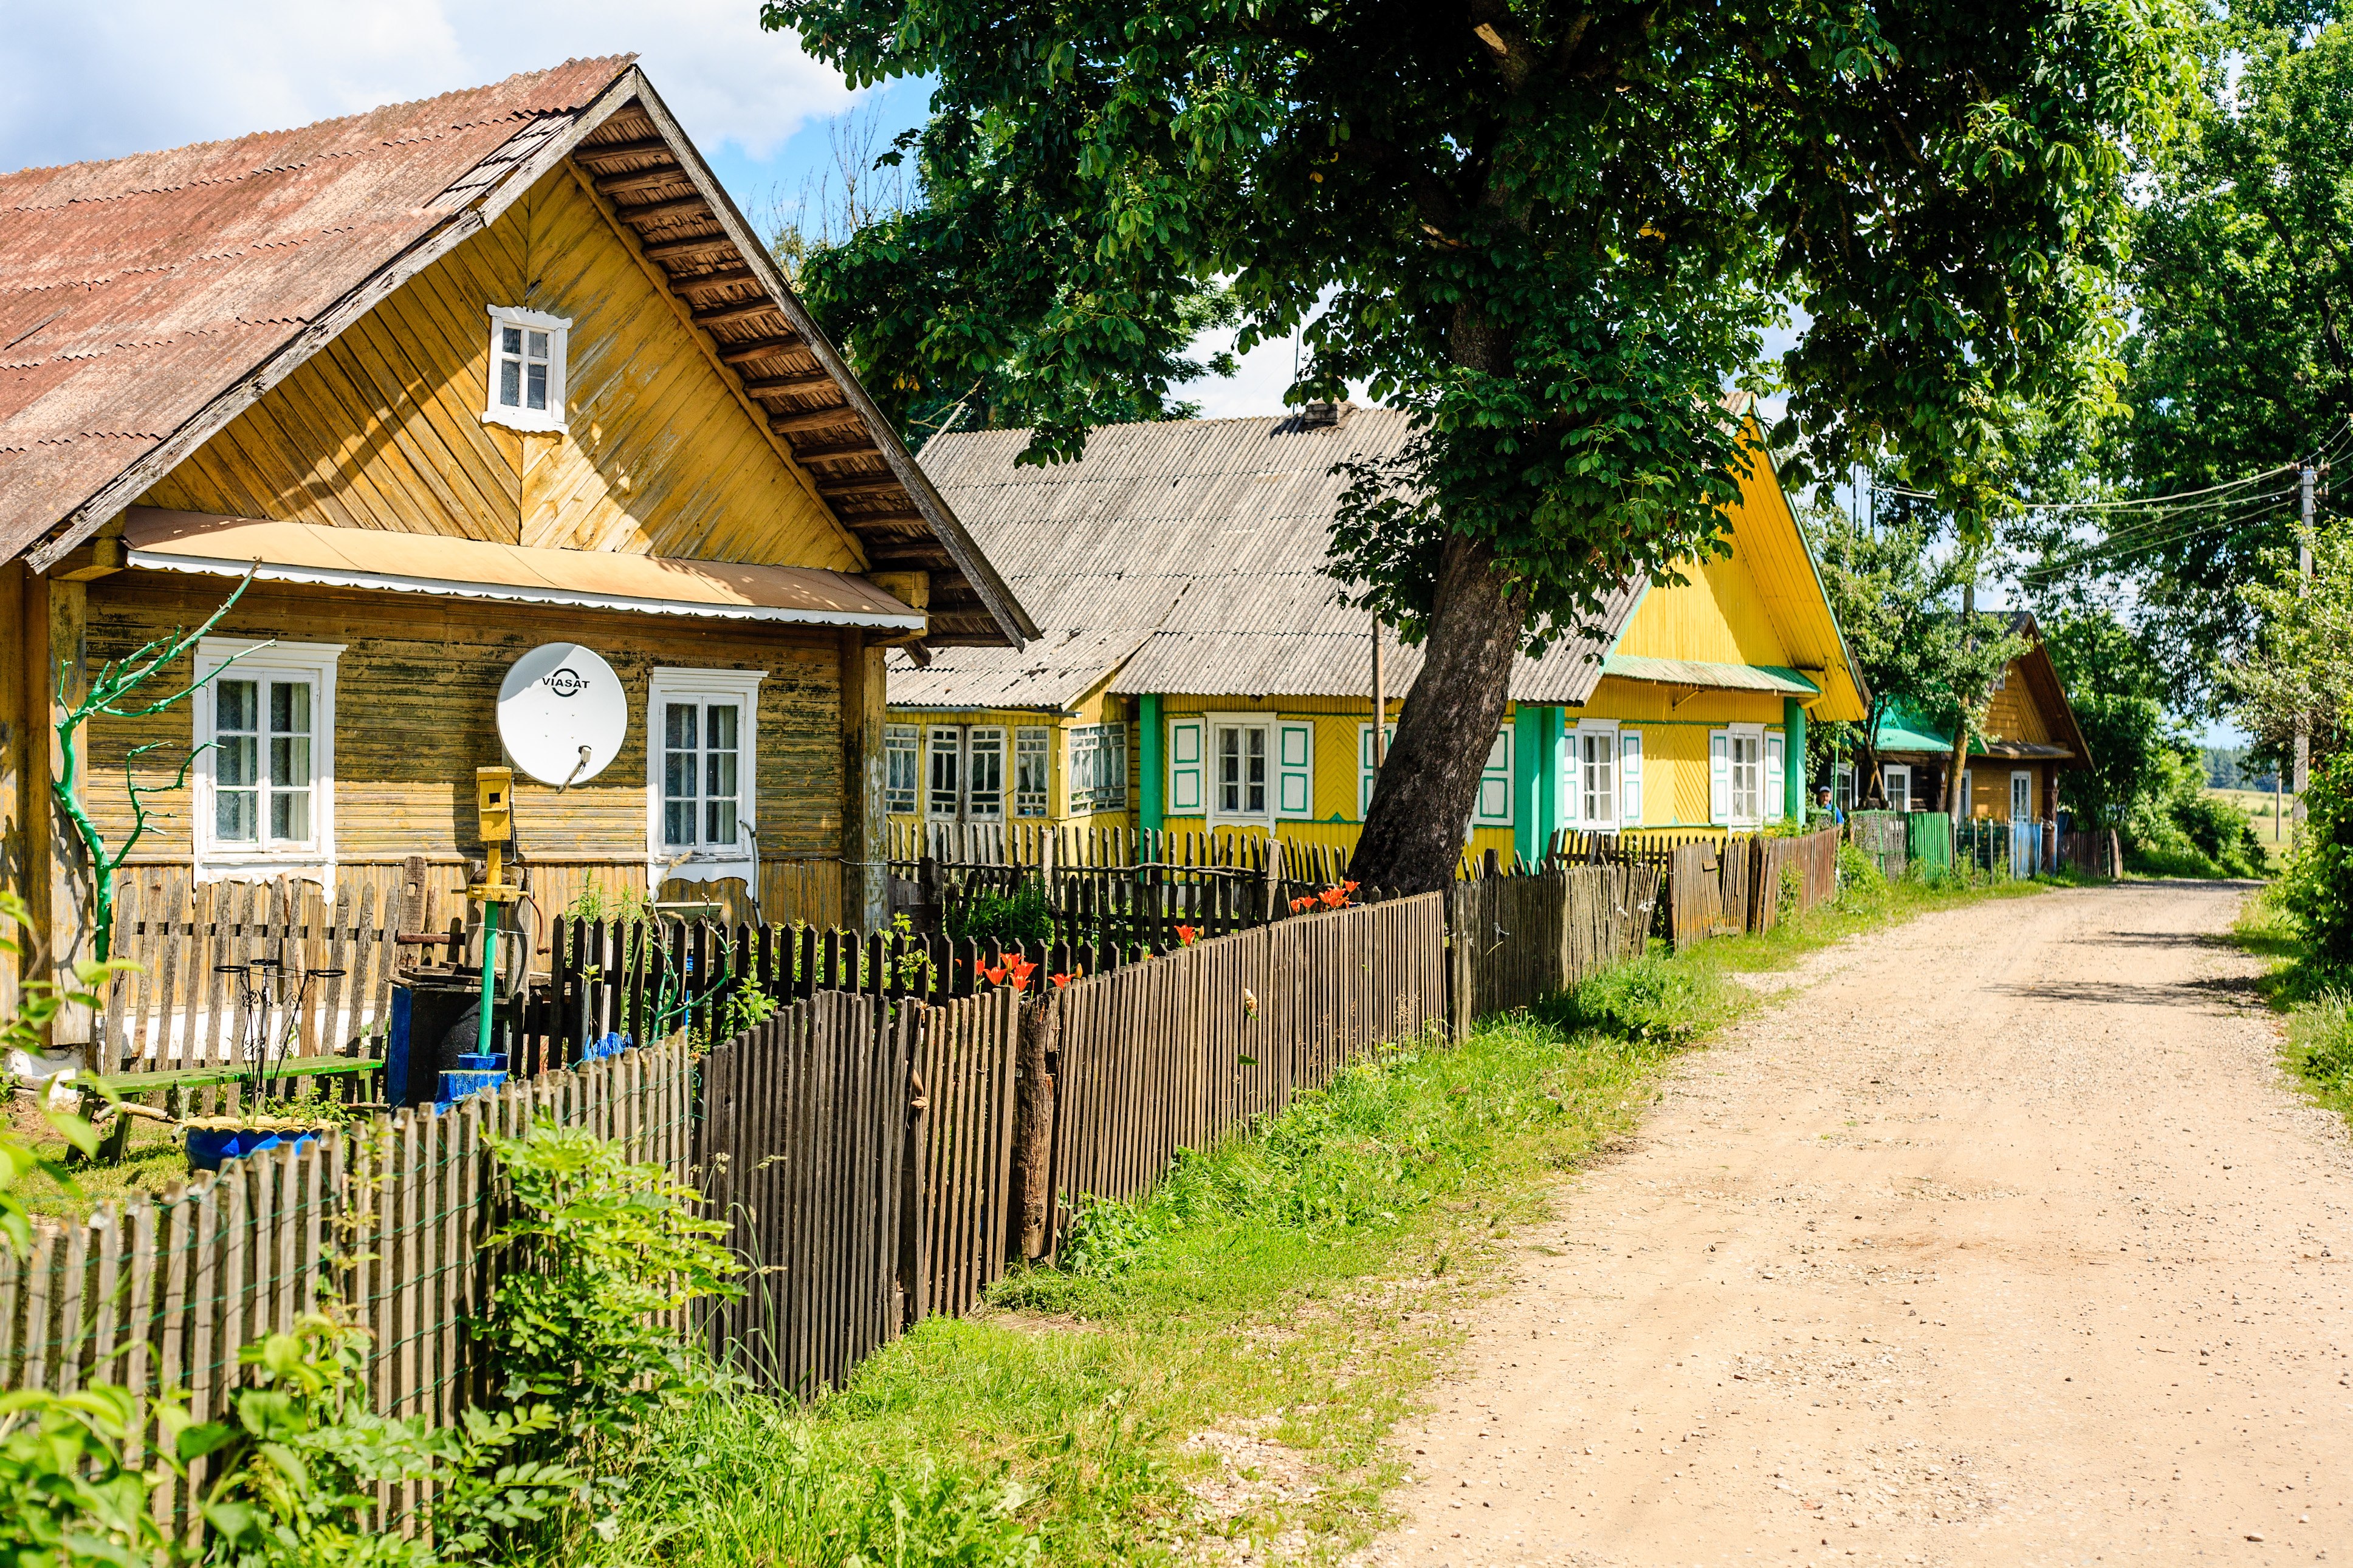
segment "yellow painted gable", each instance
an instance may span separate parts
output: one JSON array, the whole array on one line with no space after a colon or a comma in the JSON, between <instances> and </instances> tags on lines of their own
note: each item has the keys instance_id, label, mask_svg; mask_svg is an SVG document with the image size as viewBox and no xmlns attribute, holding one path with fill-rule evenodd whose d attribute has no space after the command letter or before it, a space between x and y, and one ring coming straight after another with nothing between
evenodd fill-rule
<instances>
[{"instance_id":1,"label":"yellow painted gable","mask_svg":"<svg viewBox=\"0 0 2353 1568\"><path fill-rule=\"evenodd\" d=\"M567 165L553 172L492 225L406 283L192 455L142 500L159 507L543 546L855 570L864 565L855 540L837 523L650 267ZM487 422L491 306L519 306L569 319L566 430L526 434Z\"/></svg>"},{"instance_id":2,"label":"yellow painted gable","mask_svg":"<svg viewBox=\"0 0 2353 1568\"><path fill-rule=\"evenodd\" d=\"M1614 652L1624 655L1717 663L1784 666L1788 661L1736 534L1734 555L1697 564L1680 563L1686 584L1649 588Z\"/></svg>"}]
</instances>

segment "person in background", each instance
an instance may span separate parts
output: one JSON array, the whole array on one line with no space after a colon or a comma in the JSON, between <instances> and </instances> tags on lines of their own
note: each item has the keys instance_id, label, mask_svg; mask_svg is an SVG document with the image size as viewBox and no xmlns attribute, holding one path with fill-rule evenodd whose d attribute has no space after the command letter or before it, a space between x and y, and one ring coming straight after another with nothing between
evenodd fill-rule
<instances>
[{"instance_id":1,"label":"person in background","mask_svg":"<svg viewBox=\"0 0 2353 1568\"><path fill-rule=\"evenodd\" d=\"M1827 816L1834 823L1842 826L1844 822L1843 813L1835 803L1831 787L1825 785L1819 789L1817 796L1817 812Z\"/></svg>"}]
</instances>

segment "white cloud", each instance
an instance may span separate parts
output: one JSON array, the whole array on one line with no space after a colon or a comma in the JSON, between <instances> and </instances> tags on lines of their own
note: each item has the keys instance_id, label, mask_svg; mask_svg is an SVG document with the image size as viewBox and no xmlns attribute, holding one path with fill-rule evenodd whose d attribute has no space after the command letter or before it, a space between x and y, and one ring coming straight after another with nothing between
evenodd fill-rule
<instances>
[{"instance_id":1,"label":"white cloud","mask_svg":"<svg viewBox=\"0 0 2353 1568\"><path fill-rule=\"evenodd\" d=\"M109 5L52 3L15 6L0 37L0 73L12 86L0 99L0 169L105 157L288 126L483 83L570 58L635 51L664 99L707 153L728 145L754 159L769 158L808 121L839 112L853 98L834 71L804 55L794 37L760 31L754 0L522 0L470 5L461 0L234 0L222 4L130 0Z\"/></svg>"}]
</instances>

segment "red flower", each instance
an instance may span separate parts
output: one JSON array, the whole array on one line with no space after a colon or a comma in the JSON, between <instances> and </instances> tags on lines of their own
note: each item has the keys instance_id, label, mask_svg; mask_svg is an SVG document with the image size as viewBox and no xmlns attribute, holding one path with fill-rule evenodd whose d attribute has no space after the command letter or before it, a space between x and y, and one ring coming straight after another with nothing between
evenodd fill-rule
<instances>
[{"instance_id":1,"label":"red flower","mask_svg":"<svg viewBox=\"0 0 2353 1568\"><path fill-rule=\"evenodd\" d=\"M1289 907L1294 912L1303 911L1314 905L1315 900L1313 896L1302 896L1289 900Z\"/></svg>"},{"instance_id":2,"label":"red flower","mask_svg":"<svg viewBox=\"0 0 2353 1568\"><path fill-rule=\"evenodd\" d=\"M1006 958L1006 968L1010 976L1010 984L1017 992L1023 990L1028 981L1036 971L1037 965L1017 954Z\"/></svg>"},{"instance_id":3,"label":"red flower","mask_svg":"<svg viewBox=\"0 0 2353 1568\"><path fill-rule=\"evenodd\" d=\"M984 969L982 973L992 984L1003 984L1007 976L1007 971L1003 966Z\"/></svg>"},{"instance_id":4,"label":"red flower","mask_svg":"<svg viewBox=\"0 0 2353 1568\"><path fill-rule=\"evenodd\" d=\"M1175 928L1181 945L1189 946L1195 942L1198 935L1198 927L1181 924Z\"/></svg>"},{"instance_id":5,"label":"red flower","mask_svg":"<svg viewBox=\"0 0 2353 1568\"><path fill-rule=\"evenodd\" d=\"M1348 892L1344 887L1335 886L1321 892L1317 897L1326 908L1336 909L1345 906L1348 902Z\"/></svg>"},{"instance_id":6,"label":"red flower","mask_svg":"<svg viewBox=\"0 0 2353 1568\"><path fill-rule=\"evenodd\" d=\"M1073 980L1080 977L1077 973L1058 973L1050 975L1050 979L1057 989L1067 987Z\"/></svg>"}]
</instances>

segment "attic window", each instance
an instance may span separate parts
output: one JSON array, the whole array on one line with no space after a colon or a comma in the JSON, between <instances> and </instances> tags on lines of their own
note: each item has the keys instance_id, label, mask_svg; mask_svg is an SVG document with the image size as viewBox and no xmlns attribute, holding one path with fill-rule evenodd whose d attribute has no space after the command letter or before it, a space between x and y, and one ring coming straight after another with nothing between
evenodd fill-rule
<instances>
[{"instance_id":1,"label":"attic window","mask_svg":"<svg viewBox=\"0 0 2353 1568\"><path fill-rule=\"evenodd\" d=\"M485 420L524 430L553 431L564 426L566 342L570 320L519 308L491 307L490 372Z\"/></svg>"}]
</instances>

